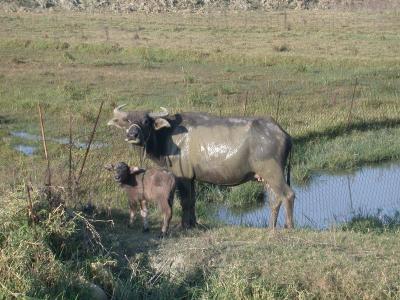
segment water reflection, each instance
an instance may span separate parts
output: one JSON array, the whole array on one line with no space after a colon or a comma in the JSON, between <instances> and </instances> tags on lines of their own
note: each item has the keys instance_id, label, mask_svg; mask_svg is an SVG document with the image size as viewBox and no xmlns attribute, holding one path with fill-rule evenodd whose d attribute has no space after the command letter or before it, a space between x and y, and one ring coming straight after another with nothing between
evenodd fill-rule
<instances>
[{"instance_id":1,"label":"water reflection","mask_svg":"<svg viewBox=\"0 0 400 300\"><path fill-rule=\"evenodd\" d=\"M400 165L391 165L382 167L366 167L359 170L352 174L333 175L325 174L321 174L317 176L306 186L293 186L296 194L295 209L295 222L298 227L309 227L323 229L336 224L342 223L357 214L370 214L393 215L395 211L400 210ZM224 206L220 206L216 208L216 218L221 221L227 224L260 227L266 227L268 223L269 213L268 200L263 205L246 211L234 211ZM284 223L284 213L282 204L281 212L279 216L278 223L282 226Z\"/></svg>"}]
</instances>

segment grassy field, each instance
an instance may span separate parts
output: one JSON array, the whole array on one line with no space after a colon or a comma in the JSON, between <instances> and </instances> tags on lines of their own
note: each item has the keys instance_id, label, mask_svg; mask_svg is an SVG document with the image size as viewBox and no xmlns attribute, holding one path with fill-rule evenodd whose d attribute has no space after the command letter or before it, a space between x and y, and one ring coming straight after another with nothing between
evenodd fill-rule
<instances>
[{"instance_id":1,"label":"grassy field","mask_svg":"<svg viewBox=\"0 0 400 300\"><path fill-rule=\"evenodd\" d=\"M155 237L158 227L158 214L152 213L152 235L142 235L139 222L134 229L126 231L127 205L122 193L103 169L104 164L123 160L138 164L138 153L124 144L122 131L105 127L114 105L128 103L128 109L156 109L162 105L172 111L206 111L219 115L273 115L294 138L293 174L297 182L306 181L315 171L349 169L367 164L400 159L400 56L399 13L395 11L360 12L316 11L289 11L284 12L253 12L204 14L134 14L20 13L0 14L0 210L2 223L0 234L0 298L30 296L42 298L85 298L85 287L94 282L115 299L140 298L293 299L330 298L379 299L400 297L398 229L393 229L364 234L353 230L320 232L299 230L274 234L261 229L220 227L207 218L207 202L197 201L199 221L205 228L186 233L173 228L171 238L160 242ZM87 224L78 216L69 216L46 208L38 226L28 226L25 214L26 200L23 183L30 180L35 186L44 183L46 163L40 147L34 156L25 156L12 149L19 144L38 146L37 142L12 135L20 131L40 135L37 105L39 101L44 109L46 134L53 138L68 137L69 111L73 117L74 139L86 142L92 129L101 100L105 102L94 141L108 145L90 152L77 197L66 200L70 206L83 206L90 201L98 207L96 228L101 234L105 250L95 243L93 247L80 243L87 236ZM49 142L53 184L65 189L68 176L68 146ZM77 174L85 149L73 149L73 170ZM215 189L204 186L198 198L217 198ZM175 209L174 225L179 222L179 204ZM115 227L103 222L110 218L114 219Z\"/></svg>"},{"instance_id":2,"label":"grassy field","mask_svg":"<svg viewBox=\"0 0 400 300\"><path fill-rule=\"evenodd\" d=\"M183 14L144 15L58 14L9 14L0 16L0 81L2 137L5 142L3 152L9 152L9 146L19 142L7 135L10 130L24 130L30 133L40 133L36 106L39 101L45 106L46 128L50 136L68 136L68 110L74 115L74 138L87 139L101 100L105 101L105 107L96 139L112 144L112 153L127 151L119 133L104 126L113 105L127 102L130 109L156 109L161 105L173 111L196 110L225 115L273 115L295 139L294 174L298 181L306 180L314 170L351 168L367 163L399 159L400 147L397 137L399 133L400 58L397 53L400 43L397 30L399 23L398 13L389 11L373 13L367 12L350 13L330 11L293 11L285 14L277 12L203 15ZM107 150L102 149L97 155L103 156ZM5 153L4 161L10 153Z\"/></svg>"}]
</instances>

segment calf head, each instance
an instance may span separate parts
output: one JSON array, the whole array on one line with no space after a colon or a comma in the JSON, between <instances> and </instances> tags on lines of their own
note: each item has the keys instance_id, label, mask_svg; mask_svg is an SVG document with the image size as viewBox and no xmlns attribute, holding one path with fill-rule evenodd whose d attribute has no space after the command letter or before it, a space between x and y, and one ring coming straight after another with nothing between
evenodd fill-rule
<instances>
[{"instance_id":1,"label":"calf head","mask_svg":"<svg viewBox=\"0 0 400 300\"><path fill-rule=\"evenodd\" d=\"M115 176L114 177L115 181L119 182L120 184L124 184L128 183L131 173L129 166L125 163L123 162L119 162L114 168L115 172Z\"/></svg>"},{"instance_id":2,"label":"calf head","mask_svg":"<svg viewBox=\"0 0 400 300\"><path fill-rule=\"evenodd\" d=\"M160 112L127 112L121 111L121 108L126 105L121 105L115 108L113 113L114 115L112 119L106 124L110 126L115 126L119 128L126 129L126 133L127 135L125 141L132 144L143 146L149 138L152 130L159 130L163 128L167 128L171 127L170 123L166 118L169 113L165 108L160 108L163 110Z\"/></svg>"},{"instance_id":3,"label":"calf head","mask_svg":"<svg viewBox=\"0 0 400 300\"><path fill-rule=\"evenodd\" d=\"M111 164L109 165L105 165L104 168L109 171L115 171L115 173L114 177L115 181L121 184L134 184L135 180L134 179L135 176L140 173L145 172L145 169L141 168L135 166L131 168L124 162L120 162L115 165L115 166Z\"/></svg>"}]
</instances>

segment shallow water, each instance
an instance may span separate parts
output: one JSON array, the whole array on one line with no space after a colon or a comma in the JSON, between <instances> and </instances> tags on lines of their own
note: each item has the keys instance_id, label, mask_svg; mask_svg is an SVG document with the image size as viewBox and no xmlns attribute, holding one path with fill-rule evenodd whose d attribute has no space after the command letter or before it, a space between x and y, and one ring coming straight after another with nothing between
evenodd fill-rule
<instances>
[{"instance_id":1,"label":"shallow water","mask_svg":"<svg viewBox=\"0 0 400 300\"><path fill-rule=\"evenodd\" d=\"M359 214L365 215L370 214L382 216L387 215L393 215L396 211L400 211L400 164L378 167L365 167L351 174L321 174L314 177L308 185L304 186L293 185L296 195L294 216L296 226L322 229L342 223ZM226 224L259 227L267 227L269 217L268 196L265 203L252 208L239 211L223 206L216 207L215 214L216 219ZM281 227L284 223L284 206L282 205L278 221Z\"/></svg>"},{"instance_id":2,"label":"shallow water","mask_svg":"<svg viewBox=\"0 0 400 300\"><path fill-rule=\"evenodd\" d=\"M39 142L42 140L41 136L37 135L30 134L26 132L22 131L13 131L9 133L13 136L29 141ZM14 149L27 155L31 155L35 154L36 151L32 151L26 150L28 146L34 150L36 150L37 147L22 145L17 145ZM67 138L47 138L46 141L47 141L63 145L68 145L69 143L69 139ZM74 147L79 149L83 149L87 148L88 143L84 143L79 141L73 141L73 145ZM93 142L91 145L91 149L97 149L102 148L107 146L106 144ZM23 150L25 149L26 151Z\"/></svg>"},{"instance_id":3,"label":"shallow water","mask_svg":"<svg viewBox=\"0 0 400 300\"><path fill-rule=\"evenodd\" d=\"M304 186L294 185L293 188L296 194L294 217L296 226L322 229L342 223L358 214L391 215L400 210L400 164L394 164L378 167L365 167L350 174L320 174L313 177L309 184ZM250 208L235 210L223 205L214 206L215 219L226 224L259 227L267 227L269 222L269 214L268 197L266 194L264 203L255 205ZM41 142L41 136L33 135L23 131L12 131L11 135L28 141ZM37 146L30 146L22 144L17 144L14 149L26 155L34 155L37 151ZM47 138L48 141L64 145L69 145L68 138ZM277 221L281 227L284 223L284 209L283 204ZM75 140L73 144L75 148L86 148L87 144ZM101 143L92 143L92 149L105 147L108 145Z\"/></svg>"},{"instance_id":4,"label":"shallow water","mask_svg":"<svg viewBox=\"0 0 400 300\"><path fill-rule=\"evenodd\" d=\"M14 146L14 149L26 155L30 156L34 155L37 149L37 147L31 146L21 144L17 144L19 145Z\"/></svg>"}]
</instances>

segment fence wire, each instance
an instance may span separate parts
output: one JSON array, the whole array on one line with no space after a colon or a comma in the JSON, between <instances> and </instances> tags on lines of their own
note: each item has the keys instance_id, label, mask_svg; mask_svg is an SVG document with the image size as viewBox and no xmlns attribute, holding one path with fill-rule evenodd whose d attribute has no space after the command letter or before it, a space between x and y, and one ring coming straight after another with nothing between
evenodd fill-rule
<instances>
[{"instance_id":1,"label":"fence wire","mask_svg":"<svg viewBox=\"0 0 400 300\"><path fill-rule=\"evenodd\" d=\"M248 91L233 95L219 93L211 105L200 102L189 95L170 104L171 113L185 110L210 112L215 115L249 117L270 115L293 136L295 153L294 158L294 190L296 194L295 209L295 221L298 226L307 226L323 228L342 222L357 214L373 214L383 217L400 210L400 199L398 191L400 184L400 166L396 164L358 168L350 174L330 175L323 171L330 168L329 162L337 158L346 169L347 157L357 156L360 148L369 147L368 152L374 153L374 145L385 143L390 147L395 144L400 132L400 108L396 101L389 99L371 103L371 94L361 80L348 85L347 93L338 96L332 91L327 92L325 102L319 100L310 105L310 110L302 113L296 112L302 104L287 100L281 91ZM81 192L76 201L83 205L90 202L98 206L108 208L115 205L127 206L125 197L108 172L104 170L104 165L124 161L132 165L140 165L140 152L124 143L124 131L103 126L111 116L108 112L104 112L94 140L96 146L90 151L80 184ZM51 166L55 185L68 188L68 146L65 141L65 127L68 123L66 119L57 123L59 134L49 137ZM226 206L218 207L216 212L217 218L229 224L239 224L251 226L264 226L268 224L269 210L267 200L263 206L238 213L232 211ZM74 129L73 170L76 175L85 150L85 143L91 129L90 125L83 127L78 125L89 123L78 116L74 120ZM30 161L37 168L17 167L12 171L14 179L10 183L15 185L15 177L28 178L38 182L44 177L45 164L35 157ZM311 179L307 184L300 184L303 168L307 168ZM313 160L326 160L314 170ZM386 158L393 161L400 156L395 153ZM279 222L283 224L283 213L280 213ZM154 165L148 159L144 166ZM29 136L30 142L34 141L36 137ZM36 154L41 151L38 142ZM357 164L366 165L361 159ZM377 106L371 111L371 105ZM326 152L333 152L326 157ZM355 140L360 136L364 139ZM19 138L25 138L19 134Z\"/></svg>"}]
</instances>

